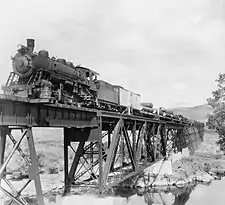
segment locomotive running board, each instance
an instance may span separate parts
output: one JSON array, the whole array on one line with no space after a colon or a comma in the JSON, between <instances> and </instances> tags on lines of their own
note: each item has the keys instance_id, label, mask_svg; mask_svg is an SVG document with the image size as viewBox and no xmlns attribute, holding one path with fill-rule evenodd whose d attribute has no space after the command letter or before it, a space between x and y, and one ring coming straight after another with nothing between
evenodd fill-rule
<instances>
[{"instance_id":1,"label":"locomotive running board","mask_svg":"<svg viewBox=\"0 0 225 205\"><path fill-rule=\"evenodd\" d=\"M31 99L26 97L16 96L8 95L4 94L0 94L0 99L9 100L21 102L30 103L35 103L33 104L40 103L46 104L51 103L49 104L54 103L56 102L52 99Z\"/></svg>"},{"instance_id":2,"label":"locomotive running board","mask_svg":"<svg viewBox=\"0 0 225 205\"><path fill-rule=\"evenodd\" d=\"M55 103L55 100L51 99L30 99L29 102L32 103L42 103L46 104L51 103L49 104Z\"/></svg>"}]
</instances>

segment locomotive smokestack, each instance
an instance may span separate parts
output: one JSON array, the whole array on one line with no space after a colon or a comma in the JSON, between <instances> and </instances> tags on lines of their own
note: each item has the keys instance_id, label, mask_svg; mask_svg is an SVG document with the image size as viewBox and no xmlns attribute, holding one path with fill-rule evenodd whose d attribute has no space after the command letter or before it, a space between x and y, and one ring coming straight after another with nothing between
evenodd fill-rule
<instances>
[{"instance_id":1,"label":"locomotive smokestack","mask_svg":"<svg viewBox=\"0 0 225 205\"><path fill-rule=\"evenodd\" d=\"M29 48L29 52L32 53L33 53L34 48L35 44L35 40L33 39L27 39L27 47Z\"/></svg>"}]
</instances>

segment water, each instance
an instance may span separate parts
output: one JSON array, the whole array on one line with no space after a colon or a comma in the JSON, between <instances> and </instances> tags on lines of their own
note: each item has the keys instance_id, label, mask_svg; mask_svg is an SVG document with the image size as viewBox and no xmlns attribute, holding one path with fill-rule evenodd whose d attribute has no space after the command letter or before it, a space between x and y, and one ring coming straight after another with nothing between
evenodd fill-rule
<instances>
[{"instance_id":1,"label":"water","mask_svg":"<svg viewBox=\"0 0 225 205\"><path fill-rule=\"evenodd\" d=\"M225 179L221 179L223 180L213 181L211 185L209 186L198 185L192 192L188 201L185 205L200 205L198 204L210 205L214 204L215 205L224 205L225 203L225 191L224 193L225 187Z\"/></svg>"},{"instance_id":2,"label":"water","mask_svg":"<svg viewBox=\"0 0 225 205\"><path fill-rule=\"evenodd\" d=\"M117 204L124 205L135 205L133 204L142 205L154 205L158 204L163 205L213 205L211 204L220 205L224 205L225 203L225 179L221 179L223 180L214 181L209 185L195 185L181 189L179 189L176 191L168 193L159 192L157 193L149 193L151 192L146 193L142 196L135 195L125 199L119 203Z\"/></svg>"},{"instance_id":3,"label":"water","mask_svg":"<svg viewBox=\"0 0 225 205\"><path fill-rule=\"evenodd\" d=\"M161 192L155 193L149 193L151 192L146 193L142 196L135 195L130 197L125 200L121 201L122 202L117 204L120 205L132 205L136 204L141 205L154 205L158 204L167 205L213 205L211 204L220 205L224 205L225 203L225 179L221 179L223 180L214 181L209 185L200 185L192 186L177 190L172 193L165 193Z\"/></svg>"},{"instance_id":4,"label":"water","mask_svg":"<svg viewBox=\"0 0 225 205\"><path fill-rule=\"evenodd\" d=\"M223 180L214 181L209 185L190 185L186 187L175 188L168 190L161 191L155 190L148 191L140 190L135 191L133 190L127 190L116 187L114 196L101 197L101 198L91 195L74 195L63 197L55 195L51 195L45 198L46 205L65 205L69 204L94 205L213 205L211 204L220 205L225 205L225 191L224 193L225 185L225 179L221 179ZM27 202L31 205L36 205L36 200L30 199ZM8 202L5 202L4 205L8 204Z\"/></svg>"}]
</instances>

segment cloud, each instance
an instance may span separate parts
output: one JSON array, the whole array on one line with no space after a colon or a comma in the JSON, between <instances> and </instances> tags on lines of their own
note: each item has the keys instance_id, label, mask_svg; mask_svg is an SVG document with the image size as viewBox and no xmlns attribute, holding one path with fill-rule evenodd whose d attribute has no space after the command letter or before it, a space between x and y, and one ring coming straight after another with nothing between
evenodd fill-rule
<instances>
[{"instance_id":1,"label":"cloud","mask_svg":"<svg viewBox=\"0 0 225 205\"><path fill-rule=\"evenodd\" d=\"M102 0L90 1L86 0L42 1L26 1L21 2L15 1L6 1L0 13L0 23L2 32L0 34L0 49L1 57L0 66L5 69L4 73L0 78L0 82L4 82L11 68L9 57L14 54L16 45L33 36L36 40L36 48L49 50L50 55L66 58L78 64L89 66L99 72L102 78L114 84L120 84L125 87L141 94L144 101L151 101L158 106L170 107L178 104L191 105L205 103L205 99L211 95L211 91L215 88L214 80L219 72L223 72L225 62L224 58L225 46L224 36L225 32L225 18L224 11L225 1L199 0L125 0L121 1L117 0L112 1Z\"/></svg>"}]
</instances>

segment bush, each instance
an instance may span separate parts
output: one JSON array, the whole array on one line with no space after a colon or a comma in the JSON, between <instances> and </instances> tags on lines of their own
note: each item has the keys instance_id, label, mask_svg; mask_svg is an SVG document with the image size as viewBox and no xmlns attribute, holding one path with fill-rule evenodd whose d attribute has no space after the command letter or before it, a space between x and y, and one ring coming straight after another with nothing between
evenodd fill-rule
<instances>
[{"instance_id":1,"label":"bush","mask_svg":"<svg viewBox=\"0 0 225 205\"><path fill-rule=\"evenodd\" d=\"M219 137L219 139L217 142L219 146L222 151L225 151L225 74L219 74L219 78L217 80L216 78L217 86L217 90L213 91L212 93L212 97L208 98L207 100L209 105L213 108L213 112L209 117L207 123L206 123L209 129L213 129L214 130L218 133Z\"/></svg>"}]
</instances>

